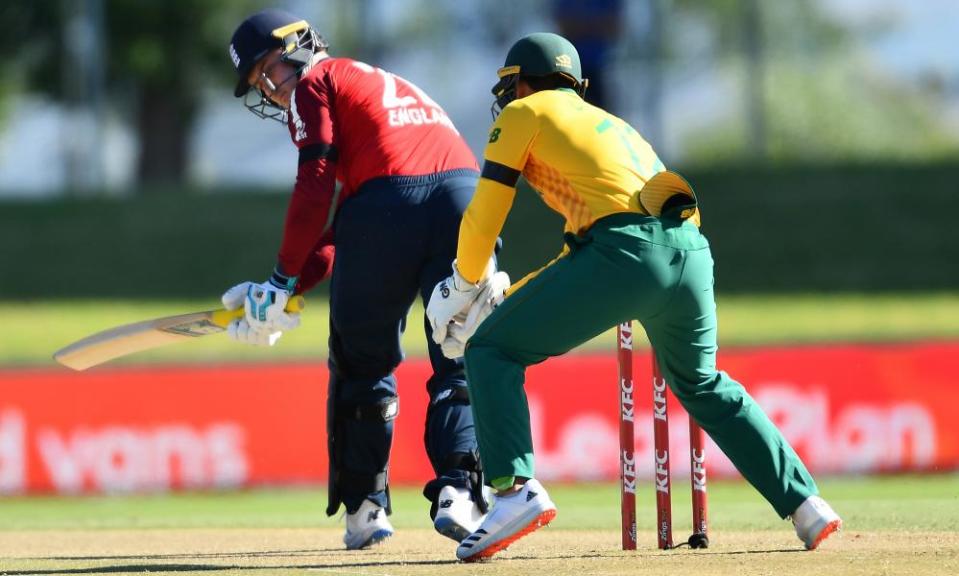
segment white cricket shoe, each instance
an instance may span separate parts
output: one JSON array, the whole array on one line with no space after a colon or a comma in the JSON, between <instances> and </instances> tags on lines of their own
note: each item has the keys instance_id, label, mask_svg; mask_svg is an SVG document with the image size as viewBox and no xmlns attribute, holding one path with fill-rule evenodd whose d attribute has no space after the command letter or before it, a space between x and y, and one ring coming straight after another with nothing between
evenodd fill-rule
<instances>
[{"instance_id":1,"label":"white cricket shoe","mask_svg":"<svg viewBox=\"0 0 959 576\"><path fill-rule=\"evenodd\" d=\"M463 540L456 551L457 558L467 563L487 558L506 548L515 541L549 523L556 515L557 509L540 483L534 479L529 479L521 490L506 496L498 495L492 508L477 530Z\"/></svg>"},{"instance_id":2,"label":"white cricket shoe","mask_svg":"<svg viewBox=\"0 0 959 576\"><path fill-rule=\"evenodd\" d=\"M468 490L464 488L458 488L451 486L445 486L439 493L437 500L437 510L433 524L437 532L454 540L459 543L473 532L478 529L486 514L480 511L479 507L472 499Z\"/></svg>"},{"instance_id":3,"label":"white cricket shoe","mask_svg":"<svg viewBox=\"0 0 959 576\"><path fill-rule=\"evenodd\" d=\"M842 529L842 520L824 499L815 495L807 498L796 510L791 517L798 537L802 540L807 550L815 550L819 544L833 533Z\"/></svg>"},{"instance_id":4,"label":"white cricket shoe","mask_svg":"<svg viewBox=\"0 0 959 576\"><path fill-rule=\"evenodd\" d=\"M356 513L346 515L346 531L343 540L348 550L364 549L377 544L394 535L394 530L388 519L385 509L368 500L364 500Z\"/></svg>"}]
</instances>

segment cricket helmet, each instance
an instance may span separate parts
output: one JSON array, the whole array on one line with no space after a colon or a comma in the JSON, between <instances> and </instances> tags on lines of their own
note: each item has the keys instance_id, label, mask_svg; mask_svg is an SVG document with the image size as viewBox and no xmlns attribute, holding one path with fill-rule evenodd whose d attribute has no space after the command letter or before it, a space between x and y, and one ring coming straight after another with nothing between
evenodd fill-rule
<instances>
[{"instance_id":1,"label":"cricket helmet","mask_svg":"<svg viewBox=\"0 0 959 576\"><path fill-rule=\"evenodd\" d=\"M562 36L551 33L534 33L520 39L510 48L503 66L497 72L499 80L491 91L497 100L494 104L494 115L515 98L516 88L519 78L527 76L541 77L558 74L572 81L577 92L580 96L584 94L588 81L583 78L579 55L572 43Z\"/></svg>"},{"instance_id":2,"label":"cricket helmet","mask_svg":"<svg viewBox=\"0 0 959 576\"><path fill-rule=\"evenodd\" d=\"M258 61L276 48L282 48L281 61L295 67L298 78L309 65L315 53L328 49L328 43L304 20L282 10L267 9L250 16L240 24L233 34L229 47L229 53L238 77L234 93L235 97L245 97L249 95L251 87L248 81L248 75ZM254 113L262 117L275 117L276 114L266 113L266 108L279 108L258 91L254 91L260 96L259 102L244 102Z\"/></svg>"}]
</instances>

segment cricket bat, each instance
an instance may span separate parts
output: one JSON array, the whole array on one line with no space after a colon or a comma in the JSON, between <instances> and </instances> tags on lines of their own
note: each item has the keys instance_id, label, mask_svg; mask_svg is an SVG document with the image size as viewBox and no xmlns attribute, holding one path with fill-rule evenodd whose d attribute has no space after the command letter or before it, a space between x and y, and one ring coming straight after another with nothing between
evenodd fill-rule
<instances>
[{"instance_id":1,"label":"cricket bat","mask_svg":"<svg viewBox=\"0 0 959 576\"><path fill-rule=\"evenodd\" d=\"M53 357L57 362L74 370L81 371L120 357L182 341L225 331L230 322L243 317L245 309L241 308L231 311L224 309L211 310L160 318L133 323L109 329L92 335L75 342L55 352ZM302 296L295 296L289 300L285 310L293 313L301 311L305 306L305 301Z\"/></svg>"}]
</instances>

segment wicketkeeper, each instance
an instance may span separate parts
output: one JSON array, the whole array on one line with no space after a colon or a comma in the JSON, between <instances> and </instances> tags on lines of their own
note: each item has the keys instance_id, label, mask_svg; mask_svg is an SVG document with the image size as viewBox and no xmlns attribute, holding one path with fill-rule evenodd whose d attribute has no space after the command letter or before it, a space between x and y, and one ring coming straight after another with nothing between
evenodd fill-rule
<instances>
[{"instance_id":1,"label":"wicketkeeper","mask_svg":"<svg viewBox=\"0 0 959 576\"><path fill-rule=\"evenodd\" d=\"M565 248L556 259L510 288L504 301L493 309L468 340L464 358L483 468L498 494L493 508L477 530L458 545L457 557L469 561L489 556L554 518L557 509L540 483L536 481L528 406L524 390L525 367L564 353L625 320L637 319L643 324L664 375L679 401L782 518L791 517L798 535L809 550L842 526L840 518L819 495L815 482L788 442L738 382L716 369L717 331L713 285L713 264L707 239L699 232L700 215L693 190L680 176L667 170L648 143L627 122L583 101L585 86L576 49L560 35L541 33L522 38L511 47L494 89L496 119L489 134L480 181L462 222L453 275L438 285L426 310L438 343L449 337L450 320L491 297L484 289L486 266L513 200L518 179L522 174L548 205L565 217Z\"/></svg>"}]
</instances>

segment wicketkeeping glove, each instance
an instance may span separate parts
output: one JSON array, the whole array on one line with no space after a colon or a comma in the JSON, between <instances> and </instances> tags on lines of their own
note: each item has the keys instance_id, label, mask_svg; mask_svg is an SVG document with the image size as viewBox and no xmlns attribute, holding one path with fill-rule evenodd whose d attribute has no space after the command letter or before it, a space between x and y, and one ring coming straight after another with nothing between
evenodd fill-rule
<instances>
[{"instance_id":1,"label":"wicketkeeping glove","mask_svg":"<svg viewBox=\"0 0 959 576\"><path fill-rule=\"evenodd\" d=\"M510 279L507 273L502 270L494 274L485 285L480 294L471 306L464 322L464 329L468 334L467 339L474 334L478 327L505 298L505 293L511 286Z\"/></svg>"},{"instance_id":2,"label":"wicketkeeping glove","mask_svg":"<svg viewBox=\"0 0 959 576\"><path fill-rule=\"evenodd\" d=\"M455 259L452 265L453 275L437 283L431 295L426 311L427 317L433 329L432 337L434 342L441 345L446 338L448 326L456 315L466 311L473 301L477 298L495 269L493 260L491 259L483 278L479 284L472 284L462 277L457 269Z\"/></svg>"},{"instance_id":3,"label":"wicketkeeping glove","mask_svg":"<svg viewBox=\"0 0 959 576\"><path fill-rule=\"evenodd\" d=\"M446 337L440 345L441 350L444 356L451 359L455 359L464 356L466 343L472 333L467 333L464 326L467 317L466 313L460 313L449 323Z\"/></svg>"},{"instance_id":4,"label":"wicketkeeping glove","mask_svg":"<svg viewBox=\"0 0 959 576\"><path fill-rule=\"evenodd\" d=\"M441 344L442 353L448 358L453 359L458 358L464 355L467 341L471 338L482 323L503 300L506 292L510 286L510 280L506 272L497 272L489 280L481 290L478 296L469 308L468 312L456 315L448 325L447 335Z\"/></svg>"}]
</instances>

